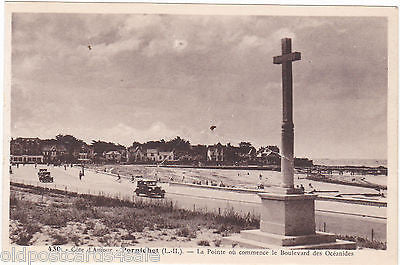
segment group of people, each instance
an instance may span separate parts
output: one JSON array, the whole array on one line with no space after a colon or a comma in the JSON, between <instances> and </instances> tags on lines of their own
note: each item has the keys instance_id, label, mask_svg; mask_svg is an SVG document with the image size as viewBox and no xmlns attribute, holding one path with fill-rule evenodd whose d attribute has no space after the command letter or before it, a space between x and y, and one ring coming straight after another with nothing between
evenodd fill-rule
<instances>
[{"instance_id":1,"label":"group of people","mask_svg":"<svg viewBox=\"0 0 400 265\"><path fill-rule=\"evenodd\" d=\"M303 193L305 190L305 189L303 185L304 184L300 184L300 186L298 185L297 184L296 188L301 190Z\"/></svg>"},{"instance_id":2,"label":"group of people","mask_svg":"<svg viewBox=\"0 0 400 265\"><path fill-rule=\"evenodd\" d=\"M305 186L304 188L303 184L299 184L301 185L297 185L296 188L301 190L303 193L305 190ZM309 183L308 187L309 187L311 191L315 191L315 189L311 183Z\"/></svg>"}]
</instances>

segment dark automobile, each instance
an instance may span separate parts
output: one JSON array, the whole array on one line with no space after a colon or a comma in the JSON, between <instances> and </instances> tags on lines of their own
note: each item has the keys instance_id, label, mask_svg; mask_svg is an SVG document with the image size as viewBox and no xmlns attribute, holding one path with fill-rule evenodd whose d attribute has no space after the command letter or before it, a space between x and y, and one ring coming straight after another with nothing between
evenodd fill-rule
<instances>
[{"instance_id":1,"label":"dark automobile","mask_svg":"<svg viewBox=\"0 0 400 265\"><path fill-rule=\"evenodd\" d=\"M164 198L165 194L165 190L164 190L159 186L157 185L157 181L151 180L140 180L138 181L137 182L137 187L135 191L136 195L144 194L145 195L149 197L159 197Z\"/></svg>"},{"instance_id":2,"label":"dark automobile","mask_svg":"<svg viewBox=\"0 0 400 265\"><path fill-rule=\"evenodd\" d=\"M53 182L53 178L50 173L50 172L46 170L48 169L39 169L38 176L40 182Z\"/></svg>"}]
</instances>

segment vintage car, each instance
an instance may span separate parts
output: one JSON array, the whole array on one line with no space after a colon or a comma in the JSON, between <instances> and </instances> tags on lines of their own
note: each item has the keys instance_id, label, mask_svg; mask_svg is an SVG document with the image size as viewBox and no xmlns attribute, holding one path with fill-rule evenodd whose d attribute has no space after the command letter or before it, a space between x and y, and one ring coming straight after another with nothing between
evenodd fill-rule
<instances>
[{"instance_id":1,"label":"vintage car","mask_svg":"<svg viewBox=\"0 0 400 265\"><path fill-rule=\"evenodd\" d=\"M46 170L48 169L39 169L38 176L40 182L53 182L53 178L50 173L50 172Z\"/></svg>"},{"instance_id":2,"label":"vintage car","mask_svg":"<svg viewBox=\"0 0 400 265\"><path fill-rule=\"evenodd\" d=\"M140 194L144 194L145 196L152 197L159 197L164 198L165 194L165 190L164 190L159 186L157 185L157 181L153 180L138 180L137 183L137 187L135 190L136 195L139 196Z\"/></svg>"}]
</instances>

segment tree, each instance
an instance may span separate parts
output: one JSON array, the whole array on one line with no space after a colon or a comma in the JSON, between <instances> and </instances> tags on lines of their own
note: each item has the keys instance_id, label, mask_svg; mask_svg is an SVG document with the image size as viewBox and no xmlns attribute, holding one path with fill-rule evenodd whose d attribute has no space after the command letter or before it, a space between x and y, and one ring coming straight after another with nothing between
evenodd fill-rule
<instances>
[{"instance_id":1,"label":"tree","mask_svg":"<svg viewBox=\"0 0 400 265\"><path fill-rule=\"evenodd\" d=\"M183 139L178 136L177 137L167 142L166 141L166 145L169 149L173 149L177 151L185 151L189 152L191 147L190 142Z\"/></svg>"},{"instance_id":2,"label":"tree","mask_svg":"<svg viewBox=\"0 0 400 265\"><path fill-rule=\"evenodd\" d=\"M67 146L82 146L80 145L85 144L82 140L78 139L71 135L62 135L60 134L56 136L56 141L59 143L63 144Z\"/></svg>"},{"instance_id":3,"label":"tree","mask_svg":"<svg viewBox=\"0 0 400 265\"><path fill-rule=\"evenodd\" d=\"M94 152L101 155L102 154L105 152L114 151L118 151L125 150L125 147L119 144L116 144L111 142L107 142L99 140L97 141L93 140L91 145L93 146L94 150Z\"/></svg>"},{"instance_id":4,"label":"tree","mask_svg":"<svg viewBox=\"0 0 400 265\"><path fill-rule=\"evenodd\" d=\"M246 157L254 156L256 152L256 150L252 145L250 142L240 142L239 145L240 152L242 156L248 156Z\"/></svg>"},{"instance_id":5,"label":"tree","mask_svg":"<svg viewBox=\"0 0 400 265\"><path fill-rule=\"evenodd\" d=\"M65 146L67 152L65 155L65 160L69 162L75 161L77 158L79 151L82 147L88 145L82 140L78 139L71 135L66 135L58 134L55 138L56 143Z\"/></svg>"}]
</instances>

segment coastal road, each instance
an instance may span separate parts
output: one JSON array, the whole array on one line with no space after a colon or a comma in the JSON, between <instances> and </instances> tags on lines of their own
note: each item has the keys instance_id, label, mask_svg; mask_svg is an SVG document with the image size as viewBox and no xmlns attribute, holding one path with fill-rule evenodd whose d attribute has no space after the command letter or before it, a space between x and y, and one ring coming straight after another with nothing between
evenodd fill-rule
<instances>
[{"instance_id":1,"label":"coastal road","mask_svg":"<svg viewBox=\"0 0 400 265\"><path fill-rule=\"evenodd\" d=\"M66 171L63 167L58 167L39 165L35 169L34 165L20 165L19 168L13 167L13 173L11 176L11 181L54 188L88 194L103 194L107 196L113 197L117 196L121 198L130 199L137 196L132 193L136 187L136 183L131 183L129 179L122 177L119 181L116 176L85 169L85 175L80 181L79 176L80 167L67 167ZM382 207L351 204L332 201L320 201L316 200L316 225L318 230L342 234L352 234L369 238L374 234L374 239L386 241L386 207ZM255 194L203 188L163 183L162 186L167 191L165 200L171 200L177 207L219 213L231 209L242 214L249 214L259 215L260 205L260 198ZM47 168L53 175L55 182L50 184L38 182L37 172L41 168ZM345 189L346 192L359 192L365 188L362 188L326 183L322 183L324 188Z\"/></svg>"}]
</instances>

